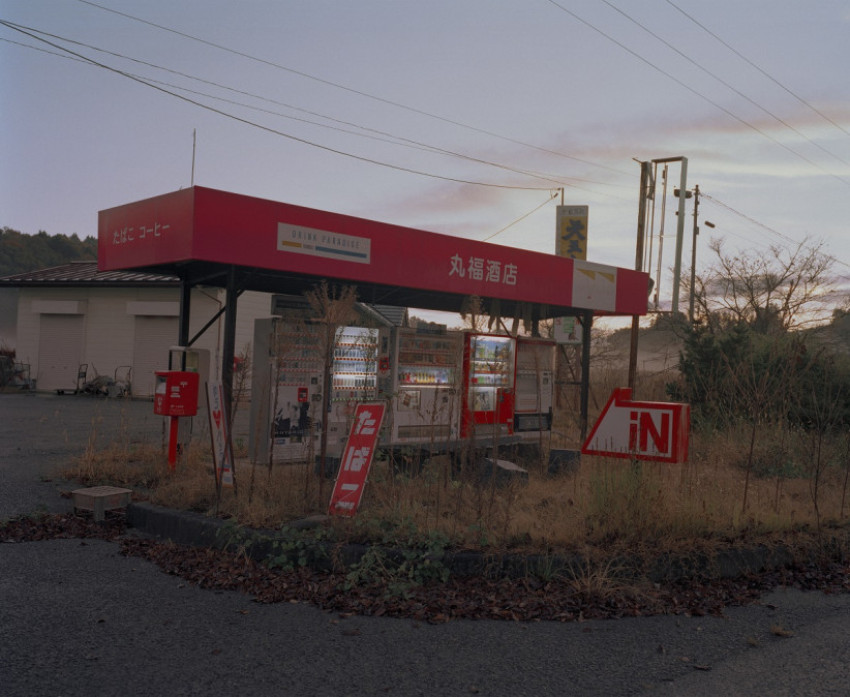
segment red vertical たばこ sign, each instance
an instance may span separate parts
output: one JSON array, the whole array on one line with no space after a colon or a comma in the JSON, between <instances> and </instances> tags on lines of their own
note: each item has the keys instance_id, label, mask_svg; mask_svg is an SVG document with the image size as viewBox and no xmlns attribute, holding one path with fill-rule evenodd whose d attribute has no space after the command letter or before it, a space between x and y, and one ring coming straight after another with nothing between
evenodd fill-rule
<instances>
[{"instance_id":1,"label":"red vertical \u305f\u3070\u3053 sign","mask_svg":"<svg viewBox=\"0 0 850 697\"><path fill-rule=\"evenodd\" d=\"M358 507L377 443L378 435L384 415L385 407L384 403L365 403L357 405L354 420L342 458L339 472L332 495L329 507L329 515L354 516Z\"/></svg>"}]
</instances>

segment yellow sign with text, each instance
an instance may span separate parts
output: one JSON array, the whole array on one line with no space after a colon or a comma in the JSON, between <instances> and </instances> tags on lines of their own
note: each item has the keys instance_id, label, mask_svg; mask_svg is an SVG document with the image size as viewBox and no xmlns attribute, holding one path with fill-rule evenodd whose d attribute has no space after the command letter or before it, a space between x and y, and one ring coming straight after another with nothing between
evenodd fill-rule
<instances>
[{"instance_id":1,"label":"yellow sign with text","mask_svg":"<svg viewBox=\"0 0 850 697\"><path fill-rule=\"evenodd\" d=\"M564 257L586 260L587 256L587 242L589 206L565 206L557 206L556 219L556 255Z\"/></svg>"}]
</instances>

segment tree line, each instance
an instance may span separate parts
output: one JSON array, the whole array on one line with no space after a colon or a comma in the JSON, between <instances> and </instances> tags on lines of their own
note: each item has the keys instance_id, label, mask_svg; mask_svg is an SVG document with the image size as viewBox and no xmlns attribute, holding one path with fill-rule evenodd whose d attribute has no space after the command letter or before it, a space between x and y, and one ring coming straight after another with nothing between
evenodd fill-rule
<instances>
[{"instance_id":1,"label":"tree line","mask_svg":"<svg viewBox=\"0 0 850 697\"><path fill-rule=\"evenodd\" d=\"M4 226L0 232L0 276L4 276L28 272L76 261L93 261L97 259L97 239L93 237L80 238L75 234L68 236L63 234L51 235L43 231L33 235L24 234L19 231Z\"/></svg>"}]
</instances>

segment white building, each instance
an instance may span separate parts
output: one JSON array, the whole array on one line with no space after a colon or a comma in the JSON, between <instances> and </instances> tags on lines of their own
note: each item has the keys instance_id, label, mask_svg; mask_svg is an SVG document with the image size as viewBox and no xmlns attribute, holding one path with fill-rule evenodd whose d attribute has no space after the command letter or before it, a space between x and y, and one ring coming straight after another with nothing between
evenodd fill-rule
<instances>
[{"instance_id":1,"label":"white building","mask_svg":"<svg viewBox=\"0 0 850 697\"><path fill-rule=\"evenodd\" d=\"M180 284L177 277L129 271L98 272L97 262L75 262L66 265L0 278L0 287L19 288L15 348L17 362L29 365L31 377L38 391L73 391L96 376L129 377L133 397L147 397L153 394L155 382L154 371L168 369L169 348L178 343ZM271 294L247 290L239 297L238 304L235 350L237 355L249 355L255 319L271 315ZM198 286L191 290L190 341L224 307L225 291L221 288ZM209 351L210 379L220 379L222 337L224 318L222 313L192 344L192 348Z\"/></svg>"}]
</instances>

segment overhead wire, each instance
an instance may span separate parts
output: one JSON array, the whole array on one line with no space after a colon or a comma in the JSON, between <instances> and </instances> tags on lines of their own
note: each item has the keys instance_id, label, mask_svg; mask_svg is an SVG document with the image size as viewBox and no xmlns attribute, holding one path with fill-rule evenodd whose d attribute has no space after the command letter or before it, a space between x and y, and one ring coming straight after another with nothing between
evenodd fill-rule
<instances>
[{"instance_id":1,"label":"overhead wire","mask_svg":"<svg viewBox=\"0 0 850 697\"><path fill-rule=\"evenodd\" d=\"M799 245L800 241L782 233L777 230L734 208L714 197L700 191L700 198L709 201L735 215L790 244ZM825 257L842 266L850 268L850 263L844 262L833 255L829 254L824 254ZM803 247L812 251L816 251L812 245L802 244Z\"/></svg>"},{"instance_id":2,"label":"overhead wire","mask_svg":"<svg viewBox=\"0 0 850 697\"><path fill-rule=\"evenodd\" d=\"M625 174L618 170L600 165L596 163L571 156L517 140L495 133L443 117L396 102L360 91L349 87L284 66L223 46L208 41L149 21L103 6L89 0L78 0L79 2L105 11L114 13L125 17L151 26L164 31L170 32L175 34L230 53L266 64L318 82L356 94L371 99L383 102L389 105L443 121L458 126L465 128L523 146L528 147L555 155L571 159L591 165L601 167L620 174ZM168 90L161 89L150 83L153 80L130 75L120 70L101 64L87 57L77 55L60 46L54 46L64 54L70 54L77 60L103 68L137 81L148 86L166 93L189 102L205 109L270 132L275 134L314 146L329 151L382 166L431 177L464 183L481 185L486 186L495 186L503 188L534 190L544 190L543 187L524 187L508 186L482 182L477 182L431 174L426 172L421 172L383 162L373 160L330 148L272 129L217 109L205 104L186 98L181 95L172 93ZM395 141L406 141L412 145L428 151L437 152L443 152L460 157L465 157L464 155L448 151L415 141L406 139L362 126L339 120L331 117L306 110L287 104L277 103L288 108L310 114L333 122L346 124L358 129L378 133L385 135L393 140L386 142L396 142L396 144L402 144ZM689 87L671 75L667 73L600 30L552 0L550 2L569 14L587 26L615 43L625 50L676 82L681 85L689 89ZM749 124L697 92L696 94L742 123L746 125L772 140L777 141L750 124ZM551 201L551 197L528 213L495 233L486 239L490 239L504 231L545 205ZM846 131L833 121L800 98L795 95L793 95L815 111L828 121L829 121L846 133ZM508 168L519 173L544 179L547 177L519 170L515 170ZM278 102L260 96L241 92L253 98L265 100L274 103ZM218 87L240 93L241 91L215 83L209 82ZM690 16L685 13L673 3L667 0L668 3L694 21ZM732 50L735 51L710 31L706 29L712 36ZM227 101L229 100L211 95L202 95L209 98ZM183 91L192 92L185 87L170 86L176 89ZM242 106L262 110L254 107L236 102L231 102ZM299 120L294 117L278 113L276 115L284 117ZM319 124L304 120L308 123L311 123L316 126L329 127L324 124ZM743 56L740 56L759 70L760 69ZM203 82L202 78L197 78L186 75L190 79L196 79ZM154 67L164 70L169 69L151 64ZM734 212L747 218L749 217L734 210ZM41 41L40 37L35 36L31 38ZM498 164L481 161L481 162L498 166ZM591 183L598 184L602 182L594 182L587 180ZM125 56L128 60L136 60ZM800 155L792 150L790 151L799 156ZM3 22L6 26L10 25ZM775 82L777 80L770 78ZM839 178L842 182L845 180ZM576 178L567 178L570 179L578 179ZM343 131L350 133L349 131ZM807 158L802 158L808 160Z\"/></svg>"},{"instance_id":3,"label":"overhead wire","mask_svg":"<svg viewBox=\"0 0 850 697\"><path fill-rule=\"evenodd\" d=\"M485 135L541 152L607 170L617 174L629 176L626 172L615 168L520 140L462 122L376 95L262 58L144 19L97 3L90 0L76 0L81 3L152 27L255 62L291 73L307 79L400 109Z\"/></svg>"},{"instance_id":4,"label":"overhead wire","mask_svg":"<svg viewBox=\"0 0 850 697\"><path fill-rule=\"evenodd\" d=\"M244 90L236 88L137 58L72 39L15 23L9 23L32 32L74 45L166 72L217 88L310 115L334 123L352 127L355 131L309 120L252 105L151 78L133 74L136 78L149 81L168 88L291 120L359 137L369 138L382 142L453 157L523 175L579 190L594 191L577 183L616 187L621 186L602 181L566 175L547 173L514 167L432 145L377 129L333 117ZM67 59L91 64L86 60L32 46L0 37L0 41L5 41Z\"/></svg>"},{"instance_id":5,"label":"overhead wire","mask_svg":"<svg viewBox=\"0 0 850 697\"><path fill-rule=\"evenodd\" d=\"M671 6L741 59L802 104L846 135L850 135L848 130L818 109L809 102L786 86L749 58L725 41L715 33L677 5L671 0L664 0Z\"/></svg>"},{"instance_id":6,"label":"overhead wire","mask_svg":"<svg viewBox=\"0 0 850 697\"><path fill-rule=\"evenodd\" d=\"M446 176L389 163L334 148L263 125L222 110L168 89L149 80L105 64L63 46L54 43L25 28L5 20L0 20L1 25L23 34L92 65L122 76L141 84L194 105L198 107L252 127L310 146L329 152L372 164L417 175L459 183L496 188L519 190L551 190L551 187L539 187L512 185L466 179Z\"/></svg>"},{"instance_id":7,"label":"overhead wire","mask_svg":"<svg viewBox=\"0 0 850 697\"><path fill-rule=\"evenodd\" d=\"M739 90L731 84L696 61L658 34L654 32L643 24L608 0L600 0L605 4L667 47L692 65L711 77L736 94L799 136L824 153L834 158L843 164L848 165L848 161L814 141L785 120Z\"/></svg>"},{"instance_id":8,"label":"overhead wire","mask_svg":"<svg viewBox=\"0 0 850 697\"><path fill-rule=\"evenodd\" d=\"M146 66L231 92L281 106L335 123L346 125L359 130L354 131L289 115L185 87L139 75L133 75L142 80L147 80L169 88L292 120L360 137L371 138L384 142L438 154L442 154L536 178L547 180L553 183L574 187L563 179L605 185L601 182L551 174L545 174L517 168L431 145L376 129L370 128L322 114L225 85L123 54L101 48L65 37L21 25L15 25L51 38ZM71 57L49 52L53 55L69 59ZM31 47L21 43L25 47Z\"/></svg>"},{"instance_id":9,"label":"overhead wire","mask_svg":"<svg viewBox=\"0 0 850 697\"><path fill-rule=\"evenodd\" d=\"M545 201L499 230L484 238L480 241L488 241L499 235L536 212L549 203L558 196L560 190L555 190L554 192L550 192L550 196Z\"/></svg>"},{"instance_id":10,"label":"overhead wire","mask_svg":"<svg viewBox=\"0 0 850 697\"><path fill-rule=\"evenodd\" d=\"M761 135L788 152L805 161L813 167L834 178L846 186L850 186L850 181L826 170L814 161L785 144L694 88L619 41L555 0L545 0L616 45L631 55L691 93L714 107L748 128Z\"/></svg>"}]
</instances>

